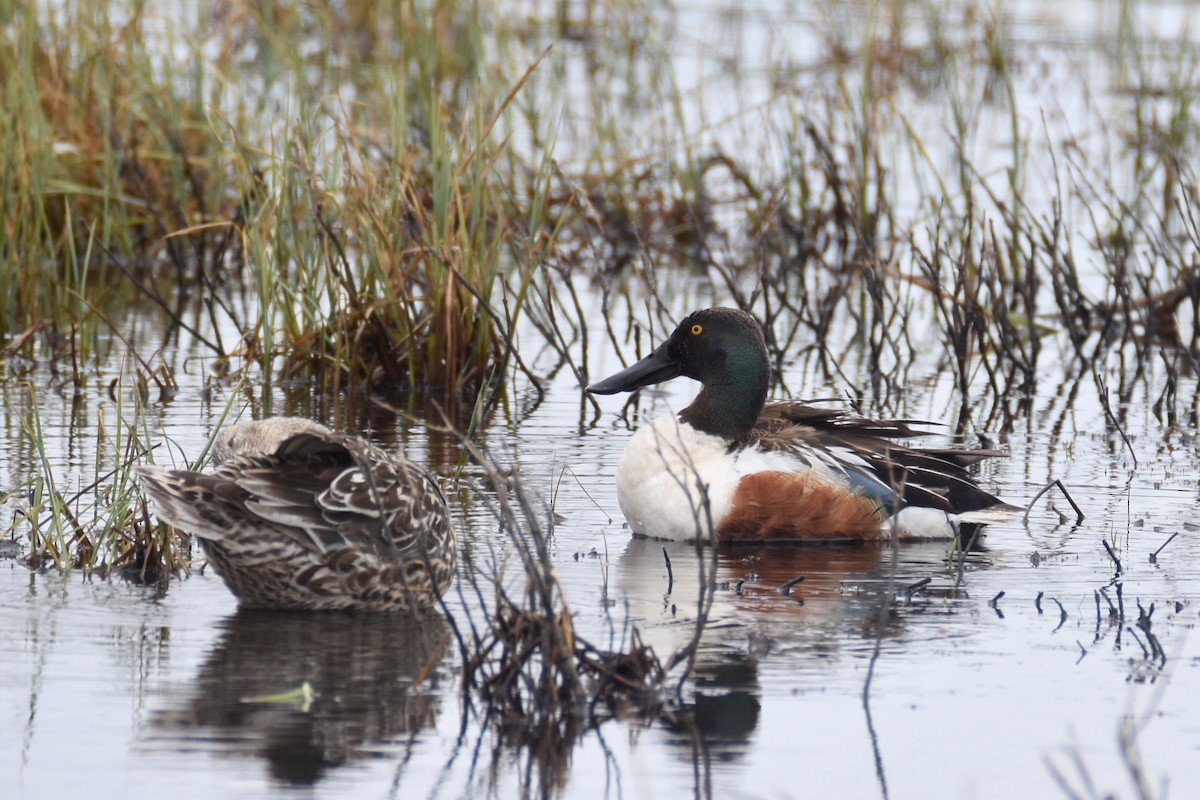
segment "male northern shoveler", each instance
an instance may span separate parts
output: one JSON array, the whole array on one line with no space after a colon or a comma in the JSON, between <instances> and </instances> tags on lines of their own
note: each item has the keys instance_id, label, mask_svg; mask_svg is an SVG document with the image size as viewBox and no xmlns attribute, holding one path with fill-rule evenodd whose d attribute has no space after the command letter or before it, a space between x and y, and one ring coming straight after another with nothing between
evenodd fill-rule
<instances>
[{"instance_id":1,"label":"male northern shoveler","mask_svg":"<svg viewBox=\"0 0 1200 800\"><path fill-rule=\"evenodd\" d=\"M790 401L766 403L771 366L762 332L754 317L734 308L709 308L687 316L664 344L636 364L586 388L593 395L630 391L682 375L702 382L700 395L679 414L656 418L633 434L617 469L618 500L634 532L651 537L674 540L708 539L712 530L720 541L860 540L886 538L894 530L903 538L946 538L954 535L960 522L983 523L1002 519L1016 510L975 484L965 467L998 452L983 450L909 448L892 440L923 435L903 421L877 421Z\"/></svg>"},{"instance_id":2,"label":"male northern shoveler","mask_svg":"<svg viewBox=\"0 0 1200 800\"><path fill-rule=\"evenodd\" d=\"M448 587L456 564L456 539L444 497L432 477L400 455L388 453L356 436L334 432L322 425L300 418L274 418L233 426L220 434L213 448L214 473L206 473L142 465L133 469L161 519L200 538L212 563L243 607L286 610L417 610L430 608Z\"/></svg>"}]
</instances>

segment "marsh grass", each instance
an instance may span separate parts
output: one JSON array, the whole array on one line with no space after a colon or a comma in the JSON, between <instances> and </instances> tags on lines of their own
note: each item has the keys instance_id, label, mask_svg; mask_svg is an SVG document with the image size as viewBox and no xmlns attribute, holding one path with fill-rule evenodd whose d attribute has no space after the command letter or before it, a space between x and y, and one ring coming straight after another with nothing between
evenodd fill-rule
<instances>
[{"instance_id":1,"label":"marsh grass","mask_svg":"<svg viewBox=\"0 0 1200 800\"><path fill-rule=\"evenodd\" d=\"M650 720L664 708L663 688L668 670L632 627L613 631L609 647L600 647L586 640L575 628L574 614L556 572L552 551L553 514L528 494L519 479L463 438L462 443L482 472L483 485L471 491L485 505L505 540L505 547L480 554L467 548L458 586L464 615L453 623L460 651L463 704L480 719L482 735L494 735L506 750L517 752L524 762L525 790L533 796L545 796L564 783L574 747L583 737L616 716L636 716ZM514 563L520 567L513 576L508 567ZM455 620L456 614L445 608L448 618Z\"/></svg>"},{"instance_id":2,"label":"marsh grass","mask_svg":"<svg viewBox=\"0 0 1200 800\"><path fill-rule=\"evenodd\" d=\"M116 569L129 580L166 586L169 577L185 569L190 559L188 535L154 522L131 478L130 467L145 460L148 452L140 386L131 391L119 386L113 393L118 398L111 428L102 416L94 429L95 441L89 444L98 455L91 476L66 478L47 444L45 428L30 384L19 388L30 395L22 422L22 431L36 464L25 485L14 491L10 501L14 507L7 536L20 535L30 541L25 560L33 568L51 567L64 572L77 568L87 574L107 574Z\"/></svg>"},{"instance_id":3,"label":"marsh grass","mask_svg":"<svg viewBox=\"0 0 1200 800\"><path fill-rule=\"evenodd\" d=\"M68 361L81 382L131 305L160 311L186 347L232 375L258 375L266 384L308 382L325 392L368 386L375 392L423 391L487 417L514 375L536 387L564 361L584 383L591 326L574 287L596 279L606 297L642 317L670 306L672 265L706 276L710 293L756 311L766 324L778 371L811 353L820 372L883 411L901 405L916 349L910 330L932 321L945 344L960 403L958 427L1010 427L1028 411L1043 350L1067 337L1081 378L1121 348L1169 347L1192 360L1200 328L1178 329L1175 310L1200 298L1185 242L1196 240L1190 172L1193 59L1152 59L1142 47L1121 47L1134 113L1127 152L1134 181L1102 171L1076 148L1053 141L1047 121L1037 167L1049 167L1050 183L1030 179L1034 133L1018 87L1026 65L1014 57L1004 16L963 17L920 4L874 5L864 28L832 16L823 33L831 82L814 103L803 86L778 90L765 136L778 160L725 150L687 116L682 76L660 68L673 54L660 40L671 24L631 3L568 24L592 68L580 86L593 94L594 137L581 160L555 160L561 120L530 92L563 102L567 54L530 48L528 20L495 14L483 19L466 5L361 3L294 10L204 5L183 19L88 2L59 11L22 7L0 43L4 119L0 320L10 353ZM692 138L637 146L622 137L620 92L661 108L657 125ZM914 94L948 109L952 162L903 106ZM984 117L1006 120L1008 155L1000 170L974 159ZM596 42L624 41L652 65L617 69L594 48ZM558 364L529 364L516 334L528 319ZM848 344L832 340L849 320L855 331ZM915 178L918 196L898 183L901 173ZM1179 408L1164 397L1163 415L1178 418ZM606 338L621 347L625 336L608 328Z\"/></svg>"},{"instance_id":4,"label":"marsh grass","mask_svg":"<svg viewBox=\"0 0 1200 800\"><path fill-rule=\"evenodd\" d=\"M4 152L0 196L5 236L0 252L6 284L0 303L0 327L7 331L47 327L89 343L80 328L90 320L89 302L111 310L131 301L137 294L97 245L122 253L125 268L138 275L167 268L183 275L191 260L204 258L203 242L168 239L167 234L186 226L190 220L215 212L220 191L210 174L218 171L218 145L203 114L206 99L187 78L202 66L196 53L181 64L168 55L174 44L169 28L150 32L141 11L126 20L106 3L84 3L51 10L32 4L16 9L0 44L0 68L5 76L0 92L6 111L0 118L0 148ZM167 35L168 53L147 45L154 33Z\"/></svg>"},{"instance_id":5,"label":"marsh grass","mask_svg":"<svg viewBox=\"0 0 1200 800\"><path fill-rule=\"evenodd\" d=\"M370 383L379 390L427 390L453 403L501 388L509 363L521 364L510 336L534 262L523 253L531 207L543 202L508 138L507 110L539 58L518 62L486 48L481 19L464 7L357 3L346 7L316 6L292 12L215 4L195 11L197 19L160 18L146 7L115 10L108 4L81 3L64 12L23 8L0 42L5 126L0 130L4 236L0 329L14 334L8 349L33 359L69 351L86 362L115 311L136 304L160 311L205 357L238 370L256 366L267 381L304 379L330 391Z\"/></svg>"}]
</instances>

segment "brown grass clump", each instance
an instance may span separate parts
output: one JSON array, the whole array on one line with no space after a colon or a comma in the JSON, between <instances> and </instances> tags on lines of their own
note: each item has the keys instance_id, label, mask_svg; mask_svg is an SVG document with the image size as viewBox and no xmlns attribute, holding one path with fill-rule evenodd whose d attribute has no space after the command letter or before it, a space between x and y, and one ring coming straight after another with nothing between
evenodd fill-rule
<instances>
[{"instance_id":1,"label":"brown grass clump","mask_svg":"<svg viewBox=\"0 0 1200 800\"><path fill-rule=\"evenodd\" d=\"M481 564L469 550L465 554L461 588L468 611L463 630L458 631L462 662L462 686L468 704L482 715L486 730L495 731L507 746L524 754L529 765L526 780L543 791L562 784L569 766L571 750L581 737L615 715L635 715L651 719L663 706L667 670L634 629L624 638L618 650L603 650L584 640L574 629L572 612L555 574L549 543L552 532L541 522L545 514L535 507L516 478L505 478L490 460L471 445L463 443L486 472L490 508L522 568L517 580L508 582L497 564Z\"/></svg>"}]
</instances>

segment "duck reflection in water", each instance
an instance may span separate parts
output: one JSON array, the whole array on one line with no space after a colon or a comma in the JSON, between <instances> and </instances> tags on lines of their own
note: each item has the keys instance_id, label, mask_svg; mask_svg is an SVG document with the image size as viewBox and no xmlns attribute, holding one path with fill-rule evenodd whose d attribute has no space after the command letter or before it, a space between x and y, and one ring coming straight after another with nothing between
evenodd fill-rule
<instances>
[{"instance_id":1,"label":"duck reflection in water","mask_svg":"<svg viewBox=\"0 0 1200 800\"><path fill-rule=\"evenodd\" d=\"M194 749L199 741L229 759L255 755L265 760L274 779L289 785L314 785L332 769L379 753L380 747L432 725L437 711L437 672L450 635L446 621L439 616L416 617L343 613L311 614L242 610L224 621L224 632L197 675L191 696L178 707L156 714L153 726L156 744Z\"/></svg>"},{"instance_id":2,"label":"duck reflection in water","mask_svg":"<svg viewBox=\"0 0 1200 800\"><path fill-rule=\"evenodd\" d=\"M713 601L696 659L689 700L665 720L673 734L669 741L704 774L710 761L733 761L750 752L761 716L761 664L787 662L786 674L824 674L831 659L867 658L872 649L866 644L879 635L880 603L885 601L892 558L889 544L816 547L719 546L716 552L704 548L699 556L693 546L634 537L617 563L617 592L638 619L641 636L663 659L692 639L701 589L697 557L704 559L706 569L715 562ZM927 616L921 613L954 585L946 566L947 549L943 543L913 543L900 546L893 587L919 585L930 575L937 576L916 599L898 590L882 635L888 638L900 636ZM977 542L962 542L973 554L981 549ZM663 551L672 562L669 578ZM810 672L804 665L819 662Z\"/></svg>"},{"instance_id":3,"label":"duck reflection in water","mask_svg":"<svg viewBox=\"0 0 1200 800\"><path fill-rule=\"evenodd\" d=\"M761 695L756 657L742 648L719 645L701 647L692 677L695 688L691 701L682 709L683 713L668 716L668 726L683 737L677 742L717 760L734 760L744 752L758 724L761 708Z\"/></svg>"}]
</instances>

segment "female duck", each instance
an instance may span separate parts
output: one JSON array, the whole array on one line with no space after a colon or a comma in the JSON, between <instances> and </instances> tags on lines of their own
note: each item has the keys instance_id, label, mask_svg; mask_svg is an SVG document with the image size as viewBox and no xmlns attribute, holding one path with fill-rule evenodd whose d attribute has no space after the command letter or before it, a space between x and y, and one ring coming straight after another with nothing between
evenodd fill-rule
<instances>
[{"instance_id":1,"label":"female duck","mask_svg":"<svg viewBox=\"0 0 1200 800\"><path fill-rule=\"evenodd\" d=\"M960 522L981 523L1006 518L1014 509L974 484L965 468L996 451L910 448L891 440L922 435L902 421L877 421L790 401L766 403L770 362L762 332L754 318L738 309L712 308L693 313L682 321L666 343L632 366L587 388L593 394L613 394L684 376L701 381L701 392L680 414L656 418L636 432L625 449L617 470L618 499L623 512L636 534L671 540L696 540L744 541L861 540L885 538L894 532L903 538L946 538L954 535Z\"/></svg>"},{"instance_id":2,"label":"female duck","mask_svg":"<svg viewBox=\"0 0 1200 800\"><path fill-rule=\"evenodd\" d=\"M219 436L213 448L215 471L210 474L152 466L133 468L163 521L199 537L211 562L244 608L290 610L418 610L430 608L449 586L456 562L456 539L445 500L432 476L399 455L389 454L357 437L334 432L314 422L296 418L273 418L230 427Z\"/></svg>"}]
</instances>

